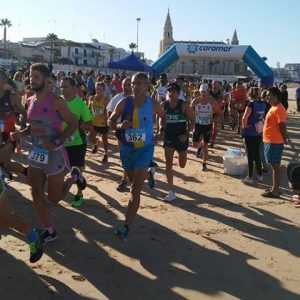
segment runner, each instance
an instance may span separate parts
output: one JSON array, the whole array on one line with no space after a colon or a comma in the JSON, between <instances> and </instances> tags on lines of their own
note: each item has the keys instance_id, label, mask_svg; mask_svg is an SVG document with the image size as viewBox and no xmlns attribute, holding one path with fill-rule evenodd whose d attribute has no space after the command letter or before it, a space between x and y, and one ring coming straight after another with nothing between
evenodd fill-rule
<instances>
[{"instance_id":1,"label":"runner","mask_svg":"<svg viewBox=\"0 0 300 300\"><path fill-rule=\"evenodd\" d=\"M24 166L19 163L11 161L11 157L16 147L16 142L11 141L10 134L15 131L15 113L19 112L22 118L22 123L25 127L27 118L26 115L26 111L21 102L21 98L17 94L13 92L13 82L9 81L9 79L3 70L0 70L0 118L1 140L2 155L5 156L4 167L7 172L18 173L22 174L27 175L27 170Z\"/></svg>"},{"instance_id":2,"label":"runner","mask_svg":"<svg viewBox=\"0 0 300 300\"><path fill-rule=\"evenodd\" d=\"M82 173L84 169L85 164L86 144L86 136L85 131L89 131L90 135L89 136L91 140L95 140L96 134L93 129L92 120L92 116L88 107L84 101L80 97L76 96L77 89L75 80L69 76L62 78L60 87L64 98L69 109L75 115L79 122L79 129L74 132L65 142L64 145L66 149L71 167L78 167ZM81 188L77 185L77 193L74 199L71 203L73 207L77 207L81 206L84 200L83 195ZM63 121L63 130L68 125Z\"/></svg>"},{"instance_id":3,"label":"runner","mask_svg":"<svg viewBox=\"0 0 300 300\"><path fill-rule=\"evenodd\" d=\"M242 83L238 82L236 86L236 89L233 89L231 93L230 108L230 114L232 115L233 119L232 125L232 129L233 131L238 124L237 133L240 134L240 132L242 121L242 117L245 110L247 98L247 95Z\"/></svg>"},{"instance_id":4,"label":"runner","mask_svg":"<svg viewBox=\"0 0 300 300\"><path fill-rule=\"evenodd\" d=\"M164 143L164 150L166 161L166 174L169 187L169 191L164 200L170 202L176 199L176 195L173 183L173 160L175 151L178 151L179 167L184 168L187 161L187 150L189 143L189 133L194 127L194 117L191 109L187 102L179 99L178 98L180 91L180 87L177 83L172 83L167 86L169 96L169 100L166 100L162 105L166 115L165 124L161 124L161 131L165 130Z\"/></svg>"},{"instance_id":5,"label":"runner","mask_svg":"<svg viewBox=\"0 0 300 300\"><path fill-rule=\"evenodd\" d=\"M223 130L224 126L224 116L222 107L223 101L223 93L221 87L221 85L219 81L213 81L212 86L212 90L211 88L210 94L215 100L218 107L218 109L221 121L222 127ZM211 138L211 142L210 147L213 148L214 148L217 135L218 131L218 120L216 119L214 119L213 124L212 134Z\"/></svg>"},{"instance_id":6,"label":"runner","mask_svg":"<svg viewBox=\"0 0 300 300\"><path fill-rule=\"evenodd\" d=\"M20 232L26 236L28 240L30 251L30 256L29 260L32 264L36 262L43 256L42 234L39 229L31 228L27 221L22 217L12 213L10 208L9 201L8 197L6 193L7 188L6 185L2 171L1 165L3 162L3 148L0 148L0 229L12 229L16 230ZM0 141L2 142L1 134L0 136ZM2 133L1 130L0 128L0 133ZM1 234L0 237L1 240Z\"/></svg>"},{"instance_id":7,"label":"runner","mask_svg":"<svg viewBox=\"0 0 300 300\"><path fill-rule=\"evenodd\" d=\"M118 129L121 139L120 155L123 167L132 182L130 200L126 211L124 224L116 232L117 237L126 241L128 236L129 229L132 224L139 207L140 201L140 195L144 180L148 177L152 178L151 182L153 183L152 187L154 187L154 180L152 170L147 170L153 157L154 148L153 125L153 118L157 113L163 120L165 115L160 104L155 101L146 94L149 87L149 83L147 75L143 73L136 73L133 77L131 82L133 91L133 95L122 100L116 107L108 121L109 126L114 130ZM117 124L118 117L121 117L122 124Z\"/></svg>"},{"instance_id":8,"label":"runner","mask_svg":"<svg viewBox=\"0 0 300 300\"><path fill-rule=\"evenodd\" d=\"M130 78L125 78L122 82L122 88L123 92L118 94L114 97L111 99L106 108L108 117L110 117L112 113L117 105L122 99L132 95L131 80ZM125 171L124 170L123 175L123 176L121 181L117 187L117 189L120 193L127 190L127 185L129 180L127 175ZM120 152L120 146L121 146L120 142L120 138L118 134L118 131L116 131L116 135L118 142L118 147ZM121 116L117 121L118 124L121 123Z\"/></svg>"},{"instance_id":9,"label":"runner","mask_svg":"<svg viewBox=\"0 0 300 300\"><path fill-rule=\"evenodd\" d=\"M95 87L96 85L96 94L90 98L90 108L92 112L93 117L93 121L94 130L101 135L103 144L104 151L104 155L102 159L101 163L106 163L108 160L108 135L107 116L106 107L110 100L104 95L105 88L105 84L102 82L96 82ZM92 150L92 153L96 154L100 143L98 139Z\"/></svg>"},{"instance_id":10,"label":"runner","mask_svg":"<svg viewBox=\"0 0 300 300\"><path fill-rule=\"evenodd\" d=\"M46 179L48 180L48 199L52 202L56 204L65 197L65 196L74 182L83 190L86 186L86 182L79 169L74 166L71 173L72 177L64 181L66 170L69 170L69 165L67 155L63 145L66 140L77 128L77 121L74 115L70 111L63 100L54 93L48 91L47 83L50 74L48 69L44 64L37 63L30 66L30 79L32 88L36 94L32 97L28 111L28 117L30 126L21 131L14 132L11 136L14 141L26 135L31 135L32 139L32 146L29 151L28 160L28 179L35 208L45 230L43 234L43 244L55 240L57 237L56 232L51 222L49 211L46 203L44 200L44 187ZM62 131L62 121L66 121L67 127Z\"/></svg>"},{"instance_id":11,"label":"runner","mask_svg":"<svg viewBox=\"0 0 300 300\"><path fill-rule=\"evenodd\" d=\"M199 89L201 95L192 101L191 106L195 115L195 128L193 134L193 146L197 148L196 156L200 157L201 155L202 150L204 154L203 156L202 167L202 171L207 171L208 149L208 144L210 140L212 131L212 126L214 119L218 117L218 112L219 112L217 104L210 96L209 92L209 88L208 84L202 84ZM201 137L203 134L203 145L201 142Z\"/></svg>"}]
</instances>

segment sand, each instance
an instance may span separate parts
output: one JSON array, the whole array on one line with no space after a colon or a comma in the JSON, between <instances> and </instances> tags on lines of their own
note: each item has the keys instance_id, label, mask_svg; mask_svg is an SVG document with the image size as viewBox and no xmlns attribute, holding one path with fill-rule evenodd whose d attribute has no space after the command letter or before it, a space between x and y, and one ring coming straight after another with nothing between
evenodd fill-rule
<instances>
[{"instance_id":1,"label":"sand","mask_svg":"<svg viewBox=\"0 0 300 300\"><path fill-rule=\"evenodd\" d=\"M174 168L177 200L170 204L162 201L168 190L164 173L164 158L161 143L156 146L155 155L159 168L156 173L157 187L152 192L145 183L140 208L127 243L122 242L114 237L114 228L119 225L123 217L129 194L116 192L116 187L122 172L114 136L110 136L111 149L107 166L100 165L102 153L94 155L88 152L86 174L89 186L84 193L86 201L83 206L77 209L71 207L70 202L75 189L57 206L49 204L59 239L46 245L44 256L37 264L28 263L28 250L25 238L13 231L4 231L7 235L0 240L0 299L73 299L265 299L300 299L300 245L299 241L300 211L294 208L284 169L289 161L299 160L300 141L299 136L300 114L294 113L295 102L290 100L289 119L289 143L284 152L283 162L282 199L265 199L260 195L271 182L271 175L265 176L264 182L250 187L240 182L240 178L224 175L222 157L229 146L242 146L241 139L227 127L219 134L216 148L210 150L209 172L202 172L199 160L195 158L193 149L189 147L188 162L184 171L180 169L176 157ZM8 183L12 209L30 220L34 226L39 224L32 205L29 186L15 180ZM16 160L26 162L26 152L15 155ZM289 88L290 98L294 98L294 88Z\"/></svg>"}]
</instances>

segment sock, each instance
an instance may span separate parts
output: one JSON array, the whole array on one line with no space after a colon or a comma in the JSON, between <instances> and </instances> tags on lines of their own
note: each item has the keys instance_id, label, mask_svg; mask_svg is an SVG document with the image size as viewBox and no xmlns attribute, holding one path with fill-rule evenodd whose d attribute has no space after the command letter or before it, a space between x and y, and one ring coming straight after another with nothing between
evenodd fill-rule
<instances>
[{"instance_id":1,"label":"sock","mask_svg":"<svg viewBox=\"0 0 300 300\"><path fill-rule=\"evenodd\" d=\"M27 239L28 239L30 243L35 242L39 237L38 233L35 229L31 229L33 230L28 234L30 235L27 235Z\"/></svg>"},{"instance_id":2,"label":"sock","mask_svg":"<svg viewBox=\"0 0 300 300\"><path fill-rule=\"evenodd\" d=\"M52 224L51 223L49 224L44 227L46 231L47 230L49 233L49 234L53 234L54 232L54 228Z\"/></svg>"}]
</instances>

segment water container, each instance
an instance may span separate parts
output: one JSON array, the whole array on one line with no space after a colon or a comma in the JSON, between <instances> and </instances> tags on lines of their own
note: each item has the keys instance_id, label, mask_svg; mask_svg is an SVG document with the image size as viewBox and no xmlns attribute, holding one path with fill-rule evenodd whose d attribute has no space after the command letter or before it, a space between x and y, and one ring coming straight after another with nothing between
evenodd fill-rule
<instances>
[{"instance_id":1,"label":"water container","mask_svg":"<svg viewBox=\"0 0 300 300\"><path fill-rule=\"evenodd\" d=\"M226 153L223 157L224 171L225 174L236 176L243 176L247 169L247 157L241 153L241 149L237 148L229 148Z\"/></svg>"}]
</instances>

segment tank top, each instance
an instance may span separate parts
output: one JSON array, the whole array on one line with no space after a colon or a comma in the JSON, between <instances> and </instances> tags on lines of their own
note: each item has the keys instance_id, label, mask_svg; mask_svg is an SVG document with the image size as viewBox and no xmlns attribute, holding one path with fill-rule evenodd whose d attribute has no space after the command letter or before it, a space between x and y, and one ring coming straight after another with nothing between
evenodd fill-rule
<instances>
[{"instance_id":1,"label":"tank top","mask_svg":"<svg viewBox=\"0 0 300 300\"><path fill-rule=\"evenodd\" d=\"M131 148L141 148L145 146L150 145L154 143L153 128L153 101L151 97L147 96L144 104L140 107L135 107L133 101L133 96L128 96L125 100L125 104L123 112L121 118L121 122L128 119L132 124L132 128L125 130L120 130L120 134L122 145Z\"/></svg>"},{"instance_id":2,"label":"tank top","mask_svg":"<svg viewBox=\"0 0 300 300\"><path fill-rule=\"evenodd\" d=\"M261 137L262 135L267 105L266 102L262 101L254 100L256 101L252 101L249 103L249 107L251 107L252 111L247 123L247 127L246 128L242 130L242 136L245 137L249 136L249 137L253 136L254 137Z\"/></svg>"},{"instance_id":3,"label":"tank top","mask_svg":"<svg viewBox=\"0 0 300 300\"><path fill-rule=\"evenodd\" d=\"M213 120L213 105L211 101L207 102L209 103L203 104L199 103L195 105L195 121L197 124L204 125L208 125L212 124Z\"/></svg>"},{"instance_id":4,"label":"tank top","mask_svg":"<svg viewBox=\"0 0 300 300\"><path fill-rule=\"evenodd\" d=\"M57 94L50 92L44 101L38 101L34 95L32 99L29 106L27 115L31 125L32 146L37 146L41 145L45 143L52 143L59 135L62 131L62 118L58 112L54 109L53 103L57 96Z\"/></svg>"},{"instance_id":5,"label":"tank top","mask_svg":"<svg viewBox=\"0 0 300 300\"><path fill-rule=\"evenodd\" d=\"M15 129L15 115L14 110L11 103L11 92L9 91L5 91L1 99L0 100L0 128L2 133L9 133L14 131Z\"/></svg>"},{"instance_id":6,"label":"tank top","mask_svg":"<svg viewBox=\"0 0 300 300\"><path fill-rule=\"evenodd\" d=\"M106 126L105 110L105 103L106 97L107 96L103 95L100 100L97 100L96 96L93 97L92 105L91 106L93 118L93 125L96 126L101 127Z\"/></svg>"},{"instance_id":7,"label":"tank top","mask_svg":"<svg viewBox=\"0 0 300 300\"><path fill-rule=\"evenodd\" d=\"M163 107L166 114L166 133L165 131L166 136L179 136L179 135L187 133L187 118L186 114L182 111L182 107L184 102L185 101L179 100L175 108L171 108L170 106L170 102L166 100L163 104Z\"/></svg>"}]
</instances>

